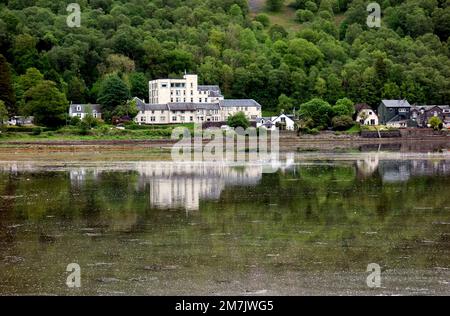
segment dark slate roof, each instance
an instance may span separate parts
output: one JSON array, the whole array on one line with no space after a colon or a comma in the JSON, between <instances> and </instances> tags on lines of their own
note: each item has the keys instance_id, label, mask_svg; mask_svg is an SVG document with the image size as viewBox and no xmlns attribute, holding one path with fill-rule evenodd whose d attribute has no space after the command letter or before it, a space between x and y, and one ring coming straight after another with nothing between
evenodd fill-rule
<instances>
[{"instance_id":1,"label":"dark slate roof","mask_svg":"<svg viewBox=\"0 0 450 316\"><path fill-rule=\"evenodd\" d=\"M200 104L196 104L197 108L198 109L215 110L220 110L220 108L219 104L215 103L198 103Z\"/></svg>"},{"instance_id":2,"label":"dark slate roof","mask_svg":"<svg viewBox=\"0 0 450 316\"><path fill-rule=\"evenodd\" d=\"M219 103L220 107L261 107L261 105L259 103L252 99L238 99L232 100L234 99L229 99L227 100L221 100Z\"/></svg>"},{"instance_id":3,"label":"dark slate roof","mask_svg":"<svg viewBox=\"0 0 450 316\"><path fill-rule=\"evenodd\" d=\"M198 91L214 91L219 93L220 95L221 93L221 91L219 86L217 85L199 85L198 87Z\"/></svg>"},{"instance_id":4,"label":"dark slate roof","mask_svg":"<svg viewBox=\"0 0 450 316\"><path fill-rule=\"evenodd\" d=\"M132 100L136 101L136 104L138 108L144 106L145 106L145 102L137 97L136 97Z\"/></svg>"},{"instance_id":5,"label":"dark slate roof","mask_svg":"<svg viewBox=\"0 0 450 316\"><path fill-rule=\"evenodd\" d=\"M70 107L72 113L86 113L87 108L89 108L93 111L96 111L97 113L101 113L101 106L98 104L71 104ZM80 107L80 110L78 110L78 107Z\"/></svg>"},{"instance_id":6,"label":"dark slate roof","mask_svg":"<svg viewBox=\"0 0 450 316\"><path fill-rule=\"evenodd\" d=\"M169 110L174 111L195 111L197 108L195 103L169 103L168 106Z\"/></svg>"},{"instance_id":7,"label":"dark slate roof","mask_svg":"<svg viewBox=\"0 0 450 316\"><path fill-rule=\"evenodd\" d=\"M434 108L440 108L442 110L450 110L450 106L448 105L413 105L412 108L414 110L422 110L422 109L426 111L432 110Z\"/></svg>"},{"instance_id":8,"label":"dark slate roof","mask_svg":"<svg viewBox=\"0 0 450 316\"><path fill-rule=\"evenodd\" d=\"M201 92L207 91L209 97L223 97L220 87L217 85L199 85L198 87L198 91L203 91Z\"/></svg>"},{"instance_id":9,"label":"dark slate roof","mask_svg":"<svg viewBox=\"0 0 450 316\"><path fill-rule=\"evenodd\" d=\"M354 106L357 113L358 113L363 110L365 109L369 110L373 110L372 109L368 104L364 103L359 103L361 104L355 104L355 106Z\"/></svg>"},{"instance_id":10,"label":"dark slate roof","mask_svg":"<svg viewBox=\"0 0 450 316\"><path fill-rule=\"evenodd\" d=\"M382 102L386 107L390 108L394 108L411 107L411 106L407 100L382 100Z\"/></svg>"},{"instance_id":11,"label":"dark slate roof","mask_svg":"<svg viewBox=\"0 0 450 316\"><path fill-rule=\"evenodd\" d=\"M209 93L209 97L223 97L223 96L220 92L214 91L210 91Z\"/></svg>"},{"instance_id":12,"label":"dark slate roof","mask_svg":"<svg viewBox=\"0 0 450 316\"><path fill-rule=\"evenodd\" d=\"M139 111L147 111L164 110L168 110L168 108L166 104L147 104L141 103L143 104L137 105Z\"/></svg>"}]
</instances>

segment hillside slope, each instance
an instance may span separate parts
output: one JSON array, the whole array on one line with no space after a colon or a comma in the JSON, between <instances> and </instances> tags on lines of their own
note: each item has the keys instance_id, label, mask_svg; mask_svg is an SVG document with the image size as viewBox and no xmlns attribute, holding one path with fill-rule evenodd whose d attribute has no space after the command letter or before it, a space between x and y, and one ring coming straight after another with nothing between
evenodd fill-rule
<instances>
[{"instance_id":1,"label":"hillside slope","mask_svg":"<svg viewBox=\"0 0 450 316\"><path fill-rule=\"evenodd\" d=\"M175 0L169 1L135 0L126 1L116 0L92 1L82 4L81 28L69 28L66 23L67 14L66 7L70 1L31 0L26 2L12 1L0 3L0 51L10 67L9 76L4 59L0 59L1 84L0 97L6 104L10 113L30 113L33 98L42 96L29 88L44 80L46 87L55 86L54 94L58 99L76 102L101 102L102 92L110 90L112 82L124 95L147 98L146 81L155 78L180 76L186 71L198 73L201 83L219 84L227 98L254 98L267 109L288 109L299 106L313 98L320 98L333 105L341 98L348 97L354 102L365 102L375 107L382 98L406 98L412 103L450 104L450 61L449 57L450 7L448 0L413 0L385 2L381 29L368 29L366 22L368 1L322 0L296 1L296 8L285 5L280 13L268 13L268 21L259 13L264 11L262 1L232 0ZM296 20L296 9L305 20L301 23ZM123 101L111 100L118 105Z\"/></svg>"}]
</instances>

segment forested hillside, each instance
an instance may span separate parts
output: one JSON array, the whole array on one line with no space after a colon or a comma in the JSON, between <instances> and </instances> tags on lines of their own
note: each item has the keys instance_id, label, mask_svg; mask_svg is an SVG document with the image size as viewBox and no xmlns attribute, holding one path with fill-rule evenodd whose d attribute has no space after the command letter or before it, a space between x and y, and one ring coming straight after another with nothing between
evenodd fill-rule
<instances>
[{"instance_id":1,"label":"forested hillside","mask_svg":"<svg viewBox=\"0 0 450 316\"><path fill-rule=\"evenodd\" d=\"M444 104L450 102L450 0L385 0L380 3L383 15L381 28L369 29L366 25L368 0L297 0L288 4L297 11L298 32L273 23L265 13L252 14L247 0L80 0L82 16L80 29L67 27L67 4L75 1L33 0L1 0L0 5L0 50L10 67L10 74L4 59L0 58L0 96L11 113L32 112L42 106L42 99L51 102L56 108L65 102L98 102L110 90L117 91L123 100L132 95L148 99L147 80L162 77L175 77L187 71L198 73L201 83L220 84L226 97L253 98L269 109L296 107L314 97L319 97L333 104L340 98L347 97L356 102L366 102L374 106L383 98L406 98L412 103Z\"/></svg>"}]
</instances>

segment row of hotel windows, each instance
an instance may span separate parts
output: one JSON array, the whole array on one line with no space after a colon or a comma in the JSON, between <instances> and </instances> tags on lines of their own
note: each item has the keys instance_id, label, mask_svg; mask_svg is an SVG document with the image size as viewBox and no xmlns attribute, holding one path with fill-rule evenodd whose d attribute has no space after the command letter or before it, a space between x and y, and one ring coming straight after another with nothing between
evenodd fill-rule
<instances>
[{"instance_id":1,"label":"row of hotel windows","mask_svg":"<svg viewBox=\"0 0 450 316\"><path fill-rule=\"evenodd\" d=\"M156 118L155 116L151 116L150 118L150 122L156 122ZM172 116L172 122L176 122L178 121L178 117L176 116ZM212 117L212 121L216 121L216 122L220 121L220 118L218 117ZM184 116L180 116L180 121L182 122L186 121L186 117ZM140 121L142 122L146 122L147 120L145 116L142 116ZM193 116L189 116L188 120L191 122L195 121ZM165 116L161 116L160 119L160 121L165 122L166 117ZM204 121L204 117L203 116L198 118L201 119L199 120ZM211 119L207 119L208 121Z\"/></svg>"},{"instance_id":2,"label":"row of hotel windows","mask_svg":"<svg viewBox=\"0 0 450 316\"><path fill-rule=\"evenodd\" d=\"M171 90L170 93L171 95L175 95L179 96L183 95L186 96L186 90ZM158 96L158 90L151 90L150 92L151 96ZM209 91L198 91L200 95L209 95ZM193 96L194 94L194 90L190 90L190 95Z\"/></svg>"},{"instance_id":3,"label":"row of hotel windows","mask_svg":"<svg viewBox=\"0 0 450 316\"><path fill-rule=\"evenodd\" d=\"M186 83L171 83L170 86L172 88L184 88L186 87ZM167 82L163 82L162 84L161 82L161 88L168 88L168 86L169 86ZM152 83L152 88L155 89L157 88L157 84L155 82L153 85ZM194 86L194 84L192 83L190 83L190 87L193 88Z\"/></svg>"},{"instance_id":4,"label":"row of hotel windows","mask_svg":"<svg viewBox=\"0 0 450 316\"><path fill-rule=\"evenodd\" d=\"M175 103L177 103L181 102L181 98L171 98L171 103L177 102ZM199 98L199 103L203 103L203 98ZM208 98L204 98L204 103L208 103ZM189 102L194 103L194 98L189 99L192 100ZM186 102L186 98L183 98L183 102ZM218 97L216 100L218 101Z\"/></svg>"},{"instance_id":5,"label":"row of hotel windows","mask_svg":"<svg viewBox=\"0 0 450 316\"><path fill-rule=\"evenodd\" d=\"M185 112L188 113L193 113L197 112L197 113L201 114L205 113L210 115L213 114L219 114L219 110L205 110L199 109L195 111L176 110L172 111L174 113L179 113L184 114ZM156 111L152 109L151 114L155 114ZM164 110L160 110L160 113L162 114L166 111ZM144 111L140 111L141 115L145 114L144 113Z\"/></svg>"}]
</instances>

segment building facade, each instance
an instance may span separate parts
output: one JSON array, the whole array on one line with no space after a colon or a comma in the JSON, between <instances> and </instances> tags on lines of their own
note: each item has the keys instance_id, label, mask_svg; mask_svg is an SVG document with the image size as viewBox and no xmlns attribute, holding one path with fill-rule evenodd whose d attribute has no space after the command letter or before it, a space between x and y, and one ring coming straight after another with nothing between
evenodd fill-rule
<instances>
[{"instance_id":1,"label":"building facade","mask_svg":"<svg viewBox=\"0 0 450 316\"><path fill-rule=\"evenodd\" d=\"M411 106L407 100L382 100L378 108L378 115L380 124L395 127L407 127L410 120L411 112Z\"/></svg>"},{"instance_id":2,"label":"building facade","mask_svg":"<svg viewBox=\"0 0 450 316\"><path fill-rule=\"evenodd\" d=\"M239 112L243 112L250 121L254 121L261 116L262 108L260 104L254 100L250 99L224 99L219 86L215 85L198 85L198 75L185 75L180 79L162 79L154 80L149 82L149 103L145 103L145 101L135 97L135 99L139 112L134 121L139 124L172 124L189 123L222 122L226 121L228 117L234 115Z\"/></svg>"},{"instance_id":3,"label":"building facade","mask_svg":"<svg viewBox=\"0 0 450 316\"><path fill-rule=\"evenodd\" d=\"M426 105L420 106L414 105L411 109L411 119L416 122L418 127L428 127L429 121L432 117L438 117L446 126L450 125L450 105Z\"/></svg>"},{"instance_id":4,"label":"building facade","mask_svg":"<svg viewBox=\"0 0 450 316\"><path fill-rule=\"evenodd\" d=\"M379 125L379 118L377 114L375 112L369 105L365 104L358 104L354 106L357 114L356 118L356 122L360 123L362 125Z\"/></svg>"},{"instance_id":5,"label":"building facade","mask_svg":"<svg viewBox=\"0 0 450 316\"><path fill-rule=\"evenodd\" d=\"M82 119L88 115L90 114L91 115L95 118L100 119L102 118L101 106L98 104L71 104L69 108L69 116L72 117L78 117Z\"/></svg>"},{"instance_id":6,"label":"building facade","mask_svg":"<svg viewBox=\"0 0 450 316\"><path fill-rule=\"evenodd\" d=\"M216 103L224 99L221 93L219 86L215 85L198 85L198 75L187 74L181 79L162 79L154 80L149 82L149 104L189 103Z\"/></svg>"},{"instance_id":7,"label":"building facade","mask_svg":"<svg viewBox=\"0 0 450 316\"><path fill-rule=\"evenodd\" d=\"M257 125L255 125L259 128L262 128L273 131L278 129L279 130L295 131L295 123L292 117L284 114L282 114L278 116L268 117L259 118L257 121Z\"/></svg>"}]
</instances>

